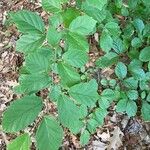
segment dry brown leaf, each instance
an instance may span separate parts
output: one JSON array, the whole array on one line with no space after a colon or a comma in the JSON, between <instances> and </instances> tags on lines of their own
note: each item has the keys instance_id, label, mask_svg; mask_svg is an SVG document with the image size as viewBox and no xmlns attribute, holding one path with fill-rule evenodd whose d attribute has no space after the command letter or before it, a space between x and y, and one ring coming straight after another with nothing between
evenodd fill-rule
<instances>
[{"instance_id":1,"label":"dry brown leaf","mask_svg":"<svg viewBox=\"0 0 150 150\"><path fill-rule=\"evenodd\" d=\"M110 138L110 134L108 129L107 132L105 132L101 133L97 132L97 136L101 139L102 142L108 142Z\"/></svg>"},{"instance_id":2,"label":"dry brown leaf","mask_svg":"<svg viewBox=\"0 0 150 150\"><path fill-rule=\"evenodd\" d=\"M113 135L110 139L110 143L107 148L107 150L113 150L111 149L115 150L118 150L119 147L122 146L123 142L122 144L122 138L124 134L123 133L120 129L119 127L115 127L113 132L112 133Z\"/></svg>"},{"instance_id":3,"label":"dry brown leaf","mask_svg":"<svg viewBox=\"0 0 150 150\"><path fill-rule=\"evenodd\" d=\"M92 142L93 147L92 145L93 149L94 150L105 150L107 147L108 146L104 143L100 141L96 140Z\"/></svg>"}]
</instances>

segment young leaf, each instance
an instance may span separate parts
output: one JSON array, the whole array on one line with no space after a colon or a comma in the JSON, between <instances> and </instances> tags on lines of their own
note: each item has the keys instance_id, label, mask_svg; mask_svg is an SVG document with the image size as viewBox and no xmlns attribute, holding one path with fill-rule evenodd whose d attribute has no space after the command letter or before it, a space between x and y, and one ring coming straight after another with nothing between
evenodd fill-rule
<instances>
[{"instance_id":1,"label":"young leaf","mask_svg":"<svg viewBox=\"0 0 150 150\"><path fill-rule=\"evenodd\" d=\"M83 104L90 107L94 106L99 97L98 92L97 94L98 86L95 80L90 80L89 82L85 83L80 83L75 85L70 88L69 92L70 96L72 96L79 104Z\"/></svg>"},{"instance_id":2,"label":"young leaf","mask_svg":"<svg viewBox=\"0 0 150 150\"><path fill-rule=\"evenodd\" d=\"M107 109L99 108L93 113L92 119L93 118L98 122L98 126L103 125L104 121L104 119L107 115L108 114Z\"/></svg>"},{"instance_id":3,"label":"young leaf","mask_svg":"<svg viewBox=\"0 0 150 150\"><path fill-rule=\"evenodd\" d=\"M60 41L61 37L61 33L57 31L54 27L49 27L47 34L47 39L49 44L54 47L58 45Z\"/></svg>"},{"instance_id":4,"label":"young leaf","mask_svg":"<svg viewBox=\"0 0 150 150\"><path fill-rule=\"evenodd\" d=\"M79 133L80 129L82 128L83 124L79 119L81 118L80 109L78 106L76 106L74 102L68 97L64 95L63 95L59 98L58 103L58 116L60 121L63 125L64 126L69 128L71 132L76 133L74 134Z\"/></svg>"},{"instance_id":5,"label":"young leaf","mask_svg":"<svg viewBox=\"0 0 150 150\"><path fill-rule=\"evenodd\" d=\"M49 25L55 27L55 28L59 28L60 25L63 24L62 12L58 12L60 13L56 13L49 17Z\"/></svg>"},{"instance_id":6,"label":"young leaf","mask_svg":"<svg viewBox=\"0 0 150 150\"><path fill-rule=\"evenodd\" d=\"M26 128L29 125L35 120L41 110L43 105L42 104L42 99L36 96L30 95L32 96L26 96L13 102L4 113L3 119L2 122L3 129L7 132L16 132Z\"/></svg>"},{"instance_id":7,"label":"young leaf","mask_svg":"<svg viewBox=\"0 0 150 150\"><path fill-rule=\"evenodd\" d=\"M108 22L105 26L105 30L107 30L111 36L112 35L114 37L118 37L120 34L121 33L120 28L117 23L113 22Z\"/></svg>"},{"instance_id":8,"label":"young leaf","mask_svg":"<svg viewBox=\"0 0 150 150\"><path fill-rule=\"evenodd\" d=\"M44 26L44 22L43 22L41 17L39 16L34 12L29 11L25 10L21 10L13 14L11 14L12 21L13 20L16 24L16 25L20 31L20 32L25 33L39 33L37 34L41 33L44 33L45 29Z\"/></svg>"},{"instance_id":9,"label":"young leaf","mask_svg":"<svg viewBox=\"0 0 150 150\"><path fill-rule=\"evenodd\" d=\"M137 106L135 102L131 100L130 99L127 103L126 110L127 115L130 117L135 116L137 112Z\"/></svg>"},{"instance_id":10,"label":"young leaf","mask_svg":"<svg viewBox=\"0 0 150 150\"><path fill-rule=\"evenodd\" d=\"M105 100L109 100L107 101L111 102L114 100L115 100L116 96L115 97L115 92L111 89L107 89L103 90L103 92L101 94L101 99Z\"/></svg>"},{"instance_id":11,"label":"young leaf","mask_svg":"<svg viewBox=\"0 0 150 150\"><path fill-rule=\"evenodd\" d=\"M42 6L44 10L52 13L56 13L60 11L62 7L61 4L61 0L42 0Z\"/></svg>"},{"instance_id":12,"label":"young leaf","mask_svg":"<svg viewBox=\"0 0 150 150\"><path fill-rule=\"evenodd\" d=\"M116 38L113 42L113 46L112 47L115 51L116 53L120 54L124 52L124 47L123 42L120 38Z\"/></svg>"},{"instance_id":13,"label":"young leaf","mask_svg":"<svg viewBox=\"0 0 150 150\"><path fill-rule=\"evenodd\" d=\"M31 142L31 140L28 134L26 133L24 134L23 134L19 136L8 144L7 149L8 150L30 150Z\"/></svg>"},{"instance_id":14,"label":"young leaf","mask_svg":"<svg viewBox=\"0 0 150 150\"><path fill-rule=\"evenodd\" d=\"M68 50L65 54L64 52L63 59L64 61L69 64L73 66L74 67L80 68L84 66L88 61L88 56L87 52L77 49L68 49Z\"/></svg>"},{"instance_id":15,"label":"young leaf","mask_svg":"<svg viewBox=\"0 0 150 150\"><path fill-rule=\"evenodd\" d=\"M99 124L95 119L91 118L90 118L87 123L87 128L90 133L95 133L96 132L96 128L100 125Z\"/></svg>"},{"instance_id":16,"label":"young leaf","mask_svg":"<svg viewBox=\"0 0 150 150\"><path fill-rule=\"evenodd\" d=\"M110 66L114 64L118 61L118 55L116 53L110 52L101 57L96 61L96 65L101 68L105 68Z\"/></svg>"},{"instance_id":17,"label":"young leaf","mask_svg":"<svg viewBox=\"0 0 150 150\"><path fill-rule=\"evenodd\" d=\"M134 26L139 34L141 34L144 29L145 26L144 25L143 21L140 19L138 18L134 20L133 23Z\"/></svg>"},{"instance_id":18,"label":"young leaf","mask_svg":"<svg viewBox=\"0 0 150 150\"><path fill-rule=\"evenodd\" d=\"M82 16L80 16L73 20L70 25L69 28L71 32L73 32L83 35L90 35L94 33L95 31L96 24L97 22L93 19L90 17L86 15Z\"/></svg>"},{"instance_id":19,"label":"young leaf","mask_svg":"<svg viewBox=\"0 0 150 150\"><path fill-rule=\"evenodd\" d=\"M140 53L139 59L143 62L147 62L150 61L150 46L148 47L146 47L143 49L142 50Z\"/></svg>"},{"instance_id":20,"label":"young leaf","mask_svg":"<svg viewBox=\"0 0 150 150\"><path fill-rule=\"evenodd\" d=\"M143 119L145 120L143 121L150 121L150 104L147 102L143 102L141 111Z\"/></svg>"},{"instance_id":21,"label":"young leaf","mask_svg":"<svg viewBox=\"0 0 150 150\"><path fill-rule=\"evenodd\" d=\"M109 32L102 32L102 34L100 38L100 46L104 52L108 53L111 49L113 46L113 40L109 34L107 33Z\"/></svg>"},{"instance_id":22,"label":"young leaf","mask_svg":"<svg viewBox=\"0 0 150 150\"><path fill-rule=\"evenodd\" d=\"M130 71L133 77L137 80L144 80L146 77L146 75L143 69L136 67L134 69L133 67L131 71L130 69Z\"/></svg>"},{"instance_id":23,"label":"young leaf","mask_svg":"<svg viewBox=\"0 0 150 150\"><path fill-rule=\"evenodd\" d=\"M43 43L45 39L45 36L44 36L40 34L36 34L32 35L33 34L29 34L21 36L19 40L17 41L16 46L16 50L20 52L22 52L26 54L28 54L30 52L37 50Z\"/></svg>"},{"instance_id":24,"label":"young leaf","mask_svg":"<svg viewBox=\"0 0 150 150\"><path fill-rule=\"evenodd\" d=\"M140 38L135 37L131 42L132 47L138 48L142 46L142 42Z\"/></svg>"},{"instance_id":25,"label":"young leaf","mask_svg":"<svg viewBox=\"0 0 150 150\"><path fill-rule=\"evenodd\" d=\"M70 24L76 17L80 16L80 14L79 10L72 8L68 8L63 12L62 17L66 28L67 27L68 28Z\"/></svg>"},{"instance_id":26,"label":"young leaf","mask_svg":"<svg viewBox=\"0 0 150 150\"><path fill-rule=\"evenodd\" d=\"M124 63L120 62L118 62L117 66L115 68L115 73L119 79L122 79L126 77L127 75L127 68Z\"/></svg>"},{"instance_id":27,"label":"young leaf","mask_svg":"<svg viewBox=\"0 0 150 150\"><path fill-rule=\"evenodd\" d=\"M149 102L150 102L150 94L149 92L146 98L146 94L145 93L146 101ZM143 90L143 92L144 92L144 91Z\"/></svg>"},{"instance_id":28,"label":"young leaf","mask_svg":"<svg viewBox=\"0 0 150 150\"><path fill-rule=\"evenodd\" d=\"M83 130L85 131L81 134L80 139L81 146L82 144L83 146L87 144L88 144L88 143L90 139L90 134L87 130Z\"/></svg>"},{"instance_id":29,"label":"young leaf","mask_svg":"<svg viewBox=\"0 0 150 150\"><path fill-rule=\"evenodd\" d=\"M39 150L58 150L61 145L63 138L63 132L62 128L59 124L53 117L49 116L45 116L42 121L36 133L36 143Z\"/></svg>"},{"instance_id":30,"label":"young leaf","mask_svg":"<svg viewBox=\"0 0 150 150\"><path fill-rule=\"evenodd\" d=\"M126 111L127 103L127 99L123 99L119 100L119 102L117 104L116 108L116 112L125 112Z\"/></svg>"},{"instance_id":31,"label":"young leaf","mask_svg":"<svg viewBox=\"0 0 150 150\"><path fill-rule=\"evenodd\" d=\"M110 79L112 80L109 80L109 86L114 87L115 87L115 86L117 83L118 82L114 79Z\"/></svg>"},{"instance_id":32,"label":"young leaf","mask_svg":"<svg viewBox=\"0 0 150 150\"><path fill-rule=\"evenodd\" d=\"M100 108L105 109L109 108L111 104L109 100L104 98L102 98L98 101L99 103Z\"/></svg>"},{"instance_id":33,"label":"young leaf","mask_svg":"<svg viewBox=\"0 0 150 150\"><path fill-rule=\"evenodd\" d=\"M68 34L66 36L66 42L69 48L72 49L77 49L87 52L89 52L89 45L86 38L83 36L76 33L68 32Z\"/></svg>"},{"instance_id":34,"label":"young leaf","mask_svg":"<svg viewBox=\"0 0 150 150\"><path fill-rule=\"evenodd\" d=\"M128 78L123 81L124 86L130 89L137 89L138 87L138 80L136 80L132 77Z\"/></svg>"},{"instance_id":35,"label":"young leaf","mask_svg":"<svg viewBox=\"0 0 150 150\"><path fill-rule=\"evenodd\" d=\"M137 100L139 95L138 96L138 91L134 90L129 90L128 92L127 90L127 95L130 100Z\"/></svg>"},{"instance_id":36,"label":"young leaf","mask_svg":"<svg viewBox=\"0 0 150 150\"><path fill-rule=\"evenodd\" d=\"M61 94L61 87L58 85L54 85L54 87L53 85L49 94L49 96L50 100L55 102L58 101L59 98Z\"/></svg>"},{"instance_id":37,"label":"young leaf","mask_svg":"<svg viewBox=\"0 0 150 150\"><path fill-rule=\"evenodd\" d=\"M74 85L75 84L79 83L80 81L80 76L76 71L74 68L69 65L62 62L58 63L58 71L61 78L61 83L65 86L69 87Z\"/></svg>"}]
</instances>

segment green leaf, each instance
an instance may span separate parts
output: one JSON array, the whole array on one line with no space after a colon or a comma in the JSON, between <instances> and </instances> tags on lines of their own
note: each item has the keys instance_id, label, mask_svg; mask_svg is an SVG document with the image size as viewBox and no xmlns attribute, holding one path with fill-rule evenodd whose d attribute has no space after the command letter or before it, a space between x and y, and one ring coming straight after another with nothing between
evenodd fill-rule
<instances>
[{"instance_id":1,"label":"green leaf","mask_svg":"<svg viewBox=\"0 0 150 150\"><path fill-rule=\"evenodd\" d=\"M118 37L120 34L121 33L120 28L117 23L113 22L108 22L105 26L105 30L109 32L109 34L113 36L114 37Z\"/></svg>"},{"instance_id":2,"label":"green leaf","mask_svg":"<svg viewBox=\"0 0 150 150\"><path fill-rule=\"evenodd\" d=\"M115 97L115 92L111 89L106 89L102 91L101 95L101 99L105 100L109 100L107 101L111 102L114 100L115 100L116 96Z\"/></svg>"},{"instance_id":3,"label":"green leaf","mask_svg":"<svg viewBox=\"0 0 150 150\"><path fill-rule=\"evenodd\" d=\"M150 93L148 93L147 97L145 96L146 97L146 101L149 102L150 102Z\"/></svg>"},{"instance_id":4,"label":"green leaf","mask_svg":"<svg viewBox=\"0 0 150 150\"><path fill-rule=\"evenodd\" d=\"M57 28L59 28L60 25L63 24L62 12L58 12L60 13L56 13L49 17L49 24L54 27Z\"/></svg>"},{"instance_id":5,"label":"green leaf","mask_svg":"<svg viewBox=\"0 0 150 150\"><path fill-rule=\"evenodd\" d=\"M41 17L37 15L37 13L25 10L19 10L21 11L17 11L16 13L11 14L11 17L13 21L14 21L20 32L25 33L44 33L45 29L44 24L44 22L43 22Z\"/></svg>"},{"instance_id":6,"label":"green leaf","mask_svg":"<svg viewBox=\"0 0 150 150\"><path fill-rule=\"evenodd\" d=\"M101 81L101 85L106 86L108 85L108 80L106 79L102 79Z\"/></svg>"},{"instance_id":7,"label":"green leaf","mask_svg":"<svg viewBox=\"0 0 150 150\"><path fill-rule=\"evenodd\" d=\"M142 62L146 62L150 61L150 45L149 47L145 47L145 48L141 50L139 58Z\"/></svg>"},{"instance_id":8,"label":"green leaf","mask_svg":"<svg viewBox=\"0 0 150 150\"><path fill-rule=\"evenodd\" d=\"M59 98L58 103L58 116L60 121L63 125L64 126L70 129L70 131L76 134L79 133L80 129L82 128L83 124L79 119L82 117L80 113L80 108L77 106L75 104L69 97L63 95Z\"/></svg>"},{"instance_id":9,"label":"green leaf","mask_svg":"<svg viewBox=\"0 0 150 150\"><path fill-rule=\"evenodd\" d=\"M142 42L140 38L135 37L131 42L132 47L138 48L142 46Z\"/></svg>"},{"instance_id":10,"label":"green leaf","mask_svg":"<svg viewBox=\"0 0 150 150\"><path fill-rule=\"evenodd\" d=\"M33 51L37 50L43 43L45 39L45 36L38 34L30 35L32 34L29 34L21 36L19 40L17 41L16 46L16 50L20 52L22 52L26 54Z\"/></svg>"},{"instance_id":11,"label":"green leaf","mask_svg":"<svg viewBox=\"0 0 150 150\"><path fill-rule=\"evenodd\" d=\"M150 104L146 102L143 102L141 111L143 119L145 120L143 121L150 121Z\"/></svg>"},{"instance_id":12,"label":"green leaf","mask_svg":"<svg viewBox=\"0 0 150 150\"><path fill-rule=\"evenodd\" d=\"M133 59L130 63L128 67L130 69L128 70L141 69L142 67L142 62L141 61L137 59Z\"/></svg>"},{"instance_id":13,"label":"green leaf","mask_svg":"<svg viewBox=\"0 0 150 150\"><path fill-rule=\"evenodd\" d=\"M80 14L79 10L78 10L74 8L67 8L63 13L62 15L65 27L67 27L68 28L70 24L74 19L80 15Z\"/></svg>"},{"instance_id":14,"label":"green leaf","mask_svg":"<svg viewBox=\"0 0 150 150\"><path fill-rule=\"evenodd\" d=\"M109 34L107 33L109 32L102 32L102 34L100 38L100 46L104 52L108 53L111 49L113 46L113 40Z\"/></svg>"},{"instance_id":15,"label":"green leaf","mask_svg":"<svg viewBox=\"0 0 150 150\"><path fill-rule=\"evenodd\" d=\"M143 69L139 68L132 68L134 69L130 70L133 77L137 80L142 80L146 78L146 75Z\"/></svg>"},{"instance_id":16,"label":"green leaf","mask_svg":"<svg viewBox=\"0 0 150 150\"><path fill-rule=\"evenodd\" d=\"M24 134L23 134L19 136L8 144L7 149L8 150L30 150L31 142L31 140L28 134L26 133Z\"/></svg>"},{"instance_id":17,"label":"green leaf","mask_svg":"<svg viewBox=\"0 0 150 150\"><path fill-rule=\"evenodd\" d=\"M146 24L144 29L143 32L143 36L145 37L149 37L150 33L150 28L149 24Z\"/></svg>"},{"instance_id":18,"label":"green leaf","mask_svg":"<svg viewBox=\"0 0 150 150\"><path fill-rule=\"evenodd\" d=\"M60 11L62 7L61 4L61 0L56 0L58 1L54 0L42 0L42 6L44 10L52 13L55 13Z\"/></svg>"},{"instance_id":19,"label":"green leaf","mask_svg":"<svg viewBox=\"0 0 150 150\"><path fill-rule=\"evenodd\" d=\"M63 132L62 128L59 124L53 117L49 116L45 116L42 121L36 133L36 143L39 150L58 150L61 145L63 138Z\"/></svg>"},{"instance_id":20,"label":"green leaf","mask_svg":"<svg viewBox=\"0 0 150 150\"><path fill-rule=\"evenodd\" d=\"M59 98L62 92L61 91L61 87L59 85L55 85L51 87L51 92L50 90L49 96L50 100L55 102L58 101Z\"/></svg>"},{"instance_id":21,"label":"green leaf","mask_svg":"<svg viewBox=\"0 0 150 150\"><path fill-rule=\"evenodd\" d=\"M97 109L96 110L93 114L92 118L93 118L98 122L98 126L97 127L101 125L103 125L104 121L104 119L107 115L108 114L107 109L99 108Z\"/></svg>"},{"instance_id":22,"label":"green leaf","mask_svg":"<svg viewBox=\"0 0 150 150\"><path fill-rule=\"evenodd\" d=\"M97 20L99 23L103 21L106 17L106 12L104 8L104 7L107 3L107 0L102 0L104 1L98 0L87 0L81 4L83 5L81 6L83 11L88 15L92 17L93 17L93 19Z\"/></svg>"},{"instance_id":23,"label":"green leaf","mask_svg":"<svg viewBox=\"0 0 150 150\"><path fill-rule=\"evenodd\" d=\"M90 133L95 133L96 132L96 128L100 125L99 124L95 119L91 118L90 118L87 123L87 128Z\"/></svg>"},{"instance_id":24,"label":"green leaf","mask_svg":"<svg viewBox=\"0 0 150 150\"><path fill-rule=\"evenodd\" d=\"M130 89L137 89L138 87L138 80L134 79L135 78L131 77L126 79L123 81L124 86Z\"/></svg>"},{"instance_id":25,"label":"green leaf","mask_svg":"<svg viewBox=\"0 0 150 150\"><path fill-rule=\"evenodd\" d=\"M110 66L114 64L118 61L118 55L116 53L110 52L101 57L96 61L96 65L101 68L105 68Z\"/></svg>"},{"instance_id":26,"label":"green leaf","mask_svg":"<svg viewBox=\"0 0 150 150\"><path fill-rule=\"evenodd\" d=\"M84 51L89 52L89 45L86 38L83 36L75 33L69 32L68 33L66 36L66 43L67 43L69 48L72 49L78 49Z\"/></svg>"},{"instance_id":27,"label":"green leaf","mask_svg":"<svg viewBox=\"0 0 150 150\"><path fill-rule=\"evenodd\" d=\"M47 34L47 38L48 42L51 46L56 47L59 43L61 39L61 33L57 31L54 27L49 27Z\"/></svg>"},{"instance_id":28,"label":"green leaf","mask_svg":"<svg viewBox=\"0 0 150 150\"><path fill-rule=\"evenodd\" d=\"M84 146L85 145L87 145L90 139L90 134L87 130L83 130L85 131L81 134L80 139L80 144Z\"/></svg>"},{"instance_id":29,"label":"green leaf","mask_svg":"<svg viewBox=\"0 0 150 150\"><path fill-rule=\"evenodd\" d=\"M87 1L83 2L82 7L88 7L86 6L91 7L94 9L97 9L101 11L106 4L107 4L107 0L102 0L104 1L100 0L85 0Z\"/></svg>"},{"instance_id":30,"label":"green leaf","mask_svg":"<svg viewBox=\"0 0 150 150\"><path fill-rule=\"evenodd\" d=\"M135 116L137 112L137 106L135 102L131 100L130 99L127 103L126 110L127 115L130 117Z\"/></svg>"},{"instance_id":31,"label":"green leaf","mask_svg":"<svg viewBox=\"0 0 150 150\"><path fill-rule=\"evenodd\" d=\"M58 64L58 72L61 78L61 83L65 86L69 87L74 85L75 84L79 83L80 81L80 76L74 68L69 65L62 62L61 62L59 63Z\"/></svg>"},{"instance_id":32,"label":"green leaf","mask_svg":"<svg viewBox=\"0 0 150 150\"><path fill-rule=\"evenodd\" d=\"M72 96L79 104L83 104L87 106L92 107L94 106L99 97L98 92L97 94L98 86L95 80L93 79L86 83L80 83L75 85L70 88L69 92L70 96Z\"/></svg>"},{"instance_id":33,"label":"green leaf","mask_svg":"<svg viewBox=\"0 0 150 150\"><path fill-rule=\"evenodd\" d=\"M48 72L50 70L50 66L49 62L50 64L49 58L47 58L42 54L38 52L35 52L30 54L26 57L25 64L26 68L28 69L30 73L37 73Z\"/></svg>"},{"instance_id":34,"label":"green leaf","mask_svg":"<svg viewBox=\"0 0 150 150\"><path fill-rule=\"evenodd\" d=\"M51 82L51 77L50 79L49 75L45 74L41 74L37 73L38 74L25 75L21 75L19 79L19 81L22 93L32 93L40 91L42 89L47 87Z\"/></svg>"},{"instance_id":35,"label":"green leaf","mask_svg":"<svg viewBox=\"0 0 150 150\"><path fill-rule=\"evenodd\" d=\"M93 19L90 17L86 15L82 16L80 16L73 20L70 25L69 28L71 32L73 32L83 35L90 35L94 33L96 29L96 24L97 22Z\"/></svg>"},{"instance_id":36,"label":"green leaf","mask_svg":"<svg viewBox=\"0 0 150 150\"><path fill-rule=\"evenodd\" d=\"M38 48L36 52L50 60L50 62L52 62L54 57L54 53L52 49L47 46L43 46L43 47ZM33 51L33 53L34 53L34 52Z\"/></svg>"},{"instance_id":37,"label":"green leaf","mask_svg":"<svg viewBox=\"0 0 150 150\"><path fill-rule=\"evenodd\" d=\"M142 79L139 83L140 90L144 91L143 90L149 91L149 83L143 80ZM143 79L145 79L144 77Z\"/></svg>"},{"instance_id":38,"label":"green leaf","mask_svg":"<svg viewBox=\"0 0 150 150\"><path fill-rule=\"evenodd\" d=\"M30 95L32 96L26 96L13 102L4 113L3 117L2 124L4 131L9 132L16 132L24 129L34 121L38 115L41 110L43 105L42 104L42 99L36 96Z\"/></svg>"},{"instance_id":39,"label":"green leaf","mask_svg":"<svg viewBox=\"0 0 150 150\"><path fill-rule=\"evenodd\" d=\"M117 83L118 82L114 79L110 79L112 80L109 80L109 86L114 87L115 87L115 86Z\"/></svg>"},{"instance_id":40,"label":"green leaf","mask_svg":"<svg viewBox=\"0 0 150 150\"><path fill-rule=\"evenodd\" d=\"M144 31L145 26L142 20L138 18L134 20L133 23L134 26L139 34L142 34L143 29Z\"/></svg>"},{"instance_id":41,"label":"green leaf","mask_svg":"<svg viewBox=\"0 0 150 150\"><path fill-rule=\"evenodd\" d=\"M138 91L134 90L129 90L128 92L127 90L127 95L130 100L137 100L139 95L138 96Z\"/></svg>"},{"instance_id":42,"label":"green leaf","mask_svg":"<svg viewBox=\"0 0 150 150\"><path fill-rule=\"evenodd\" d=\"M100 108L105 109L109 108L111 104L108 99L102 98L98 101L99 103Z\"/></svg>"},{"instance_id":43,"label":"green leaf","mask_svg":"<svg viewBox=\"0 0 150 150\"><path fill-rule=\"evenodd\" d=\"M64 52L63 59L64 61L69 64L73 66L74 67L80 68L84 66L88 61L88 56L87 52L83 51L84 50L74 49L68 49L68 50L65 54Z\"/></svg>"},{"instance_id":44,"label":"green leaf","mask_svg":"<svg viewBox=\"0 0 150 150\"><path fill-rule=\"evenodd\" d=\"M126 110L127 104L127 100L126 99L123 99L119 100L119 101L116 106L116 112L125 112Z\"/></svg>"},{"instance_id":45,"label":"green leaf","mask_svg":"<svg viewBox=\"0 0 150 150\"><path fill-rule=\"evenodd\" d=\"M141 96L141 98L142 100L146 98L146 93L147 92L143 91L140 96ZM150 96L150 95L149 94L149 96ZM147 97L148 97L148 96L147 95ZM150 97L149 98L150 100Z\"/></svg>"},{"instance_id":46,"label":"green leaf","mask_svg":"<svg viewBox=\"0 0 150 150\"><path fill-rule=\"evenodd\" d=\"M148 69L150 72L150 60L148 63Z\"/></svg>"},{"instance_id":47,"label":"green leaf","mask_svg":"<svg viewBox=\"0 0 150 150\"><path fill-rule=\"evenodd\" d=\"M115 73L119 79L122 79L126 77L127 75L127 68L124 63L120 62L118 62L117 66L115 68Z\"/></svg>"},{"instance_id":48,"label":"green leaf","mask_svg":"<svg viewBox=\"0 0 150 150\"><path fill-rule=\"evenodd\" d=\"M112 47L115 51L116 53L120 54L124 52L125 50L123 43L123 42L120 38L116 38L113 42L113 46Z\"/></svg>"}]
</instances>

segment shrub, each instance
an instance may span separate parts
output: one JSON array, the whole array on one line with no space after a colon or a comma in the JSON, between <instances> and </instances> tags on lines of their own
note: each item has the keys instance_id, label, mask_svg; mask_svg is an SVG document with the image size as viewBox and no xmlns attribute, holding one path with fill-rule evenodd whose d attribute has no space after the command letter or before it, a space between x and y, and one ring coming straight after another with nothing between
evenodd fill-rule
<instances>
[{"instance_id":1,"label":"shrub","mask_svg":"<svg viewBox=\"0 0 150 150\"><path fill-rule=\"evenodd\" d=\"M21 99L15 100L4 113L2 122L3 130L6 132L14 133L24 129L28 126L33 123L43 108L43 102L42 98L37 96L38 92L44 89L49 89L49 100L57 105L58 112L58 116L44 114L38 127L35 134L37 150L57 150L61 145L63 138L63 127L68 129L71 133L80 135L80 141L81 145L87 145L90 138L90 135L94 133L97 127L103 125L104 119L108 113L108 109L113 101L116 103L116 112L126 113L130 117L135 116L138 109L137 104L142 104L141 109L141 115L145 121L150 121L150 48L149 44L150 40L150 28L148 20L149 13L149 2L146 0L136 0L126 3L121 0L110 1L104 0L86 0L82 2L82 0L76 0L76 5L70 5L67 0L42 0L42 7L49 15L48 26L45 25L41 17L37 13L26 10L21 10L10 15L12 20L16 25L21 34L16 46L16 50L24 54L25 60L24 64L20 69L19 86L15 87L15 92L24 96ZM108 67L114 69L114 74L107 78L101 76L97 80L91 78L91 74L89 68L85 67L90 59L89 54L91 45L88 39L97 32L99 35L99 41L96 45L99 51L105 54L97 59L93 68L95 70L103 69ZM8 150L21 149L26 150L30 148L31 140L28 134L24 133L13 141L8 145ZM54 78L58 78L59 82L55 82ZM102 89L101 93L98 89L98 85Z\"/></svg>"}]
</instances>

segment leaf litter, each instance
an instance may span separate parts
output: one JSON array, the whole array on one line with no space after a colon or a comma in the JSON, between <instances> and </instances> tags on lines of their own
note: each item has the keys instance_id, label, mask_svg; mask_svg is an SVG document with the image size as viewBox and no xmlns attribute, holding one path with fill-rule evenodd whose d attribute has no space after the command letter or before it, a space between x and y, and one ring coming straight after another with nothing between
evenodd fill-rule
<instances>
[{"instance_id":1,"label":"leaf litter","mask_svg":"<svg viewBox=\"0 0 150 150\"><path fill-rule=\"evenodd\" d=\"M109 122L105 123L103 127L99 128L95 134L91 138L89 145L83 148L79 147L79 138L73 135L66 130L65 135L64 142L61 149L67 149L72 150L81 148L87 150L102 150L109 149L107 150L115 149L113 150L124 149L150 149L150 123L143 123L141 119L136 118L128 119L125 115L113 113L110 117L108 114ZM0 2L0 23L1 21L0 27L1 31L0 32L1 35L0 40L0 95L0 122L2 118L2 112L6 109L10 102L20 97L14 93L12 89L18 84L18 68L22 65L23 57L15 52L14 53L15 42L19 34L13 26L5 27L6 22L7 24L7 15L10 10L16 11L23 8L27 8L31 10L37 10L41 12L40 2L38 1L33 2L21 0L22 1L11 1L13 2L4 1ZM8 142L16 137L16 135L7 134L0 131L0 150L5 150ZM51 112L40 112L45 113L57 115L57 111L56 106L45 99L45 107L51 108ZM90 47L94 51L91 54L91 60L87 66L88 67L93 67L93 63L99 55L97 52L95 53L96 47ZM113 70L111 68L107 68L100 72L103 77L109 78L113 74ZM25 131L33 135L36 127L40 119L40 115L39 118L30 126ZM43 97L46 97L46 91L42 91L38 94ZM45 12L42 12L42 16L46 21L48 16L45 16ZM94 34L96 41L98 41L98 34ZM33 150L35 149L34 144L32 147ZM0 130L3 129L0 124ZM31 141L35 142L33 137Z\"/></svg>"}]
</instances>

